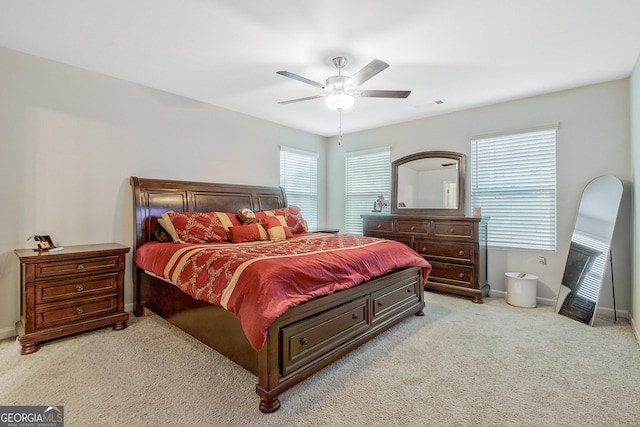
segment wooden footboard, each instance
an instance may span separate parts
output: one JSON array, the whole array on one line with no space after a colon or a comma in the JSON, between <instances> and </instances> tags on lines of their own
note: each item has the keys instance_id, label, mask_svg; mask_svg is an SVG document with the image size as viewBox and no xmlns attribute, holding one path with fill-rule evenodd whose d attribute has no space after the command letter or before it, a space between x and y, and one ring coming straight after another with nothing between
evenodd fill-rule
<instances>
[{"instance_id":1,"label":"wooden footboard","mask_svg":"<svg viewBox=\"0 0 640 427\"><path fill-rule=\"evenodd\" d=\"M402 320L412 315L424 315L423 283L420 268L411 268L390 274L350 289L309 302L289 310L270 327L266 344L259 353L257 394L261 397L260 410L266 413L275 412L281 406L277 396Z\"/></svg>"}]
</instances>

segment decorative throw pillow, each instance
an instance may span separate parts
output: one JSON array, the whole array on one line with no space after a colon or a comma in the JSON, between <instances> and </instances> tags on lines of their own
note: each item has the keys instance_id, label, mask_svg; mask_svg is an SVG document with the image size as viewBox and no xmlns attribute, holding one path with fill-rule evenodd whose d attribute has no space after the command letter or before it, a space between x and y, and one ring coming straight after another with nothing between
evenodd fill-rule
<instances>
[{"instance_id":1,"label":"decorative throw pillow","mask_svg":"<svg viewBox=\"0 0 640 427\"><path fill-rule=\"evenodd\" d=\"M308 231L307 221L302 217L300 208L292 205L286 207L267 211L255 212L255 217L259 220L269 216L283 216L292 233L298 233Z\"/></svg>"},{"instance_id":2,"label":"decorative throw pillow","mask_svg":"<svg viewBox=\"0 0 640 427\"><path fill-rule=\"evenodd\" d=\"M165 226L172 225L166 230L174 237L174 241L182 243L211 243L229 241L229 228L233 226L237 226L241 225L234 213L214 212L177 212L169 211L162 216L165 222ZM173 227L173 232L169 228Z\"/></svg>"},{"instance_id":3,"label":"decorative throw pillow","mask_svg":"<svg viewBox=\"0 0 640 427\"><path fill-rule=\"evenodd\" d=\"M243 225L230 227L230 234L232 243L239 243L257 241L262 241L269 240L269 236L263 225L258 223L254 223L252 224L245 224Z\"/></svg>"},{"instance_id":4,"label":"decorative throw pillow","mask_svg":"<svg viewBox=\"0 0 640 427\"><path fill-rule=\"evenodd\" d=\"M243 224L252 224L257 223L256 217L254 212L248 208L243 208L238 211L236 215L239 221Z\"/></svg>"},{"instance_id":5,"label":"decorative throw pillow","mask_svg":"<svg viewBox=\"0 0 640 427\"><path fill-rule=\"evenodd\" d=\"M160 226L159 225L152 233L152 234L155 239L156 240L160 242L173 242L174 240L172 236L170 234L164 227Z\"/></svg>"},{"instance_id":6,"label":"decorative throw pillow","mask_svg":"<svg viewBox=\"0 0 640 427\"><path fill-rule=\"evenodd\" d=\"M172 241L175 242L180 240L170 220L166 219L165 219L164 215L160 219L159 217L158 222L163 230L164 229L169 236L170 236L170 240L168 241Z\"/></svg>"},{"instance_id":7,"label":"decorative throw pillow","mask_svg":"<svg viewBox=\"0 0 640 427\"><path fill-rule=\"evenodd\" d=\"M287 225L285 218L282 216L267 216L259 221L263 224L267 231L271 241L281 241L293 237L290 229Z\"/></svg>"}]
</instances>

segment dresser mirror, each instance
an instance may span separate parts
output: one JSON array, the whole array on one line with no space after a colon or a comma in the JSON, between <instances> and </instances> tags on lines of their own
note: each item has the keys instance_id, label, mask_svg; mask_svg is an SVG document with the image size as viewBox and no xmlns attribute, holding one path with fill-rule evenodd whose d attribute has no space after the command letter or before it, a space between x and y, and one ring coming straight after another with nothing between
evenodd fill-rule
<instances>
[{"instance_id":1,"label":"dresser mirror","mask_svg":"<svg viewBox=\"0 0 640 427\"><path fill-rule=\"evenodd\" d=\"M601 287L604 279L607 265L610 260L610 247L616 221L623 188L621 181L615 176L601 176L591 181L584 189L577 214L562 282L558 295L555 312L589 325L593 324Z\"/></svg>"},{"instance_id":2,"label":"dresser mirror","mask_svg":"<svg viewBox=\"0 0 640 427\"><path fill-rule=\"evenodd\" d=\"M426 214L460 216L464 216L465 174L466 159L465 154L445 151L428 151L413 154L403 157L392 162L392 191L391 212L397 214Z\"/></svg>"}]
</instances>

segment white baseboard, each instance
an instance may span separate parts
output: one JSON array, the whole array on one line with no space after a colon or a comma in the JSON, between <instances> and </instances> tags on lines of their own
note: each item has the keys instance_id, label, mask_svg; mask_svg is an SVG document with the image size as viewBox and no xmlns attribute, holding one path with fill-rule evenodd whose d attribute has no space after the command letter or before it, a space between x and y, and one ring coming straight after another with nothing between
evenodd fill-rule
<instances>
[{"instance_id":1,"label":"white baseboard","mask_svg":"<svg viewBox=\"0 0 640 427\"><path fill-rule=\"evenodd\" d=\"M16 328L14 327L7 327L9 328L4 328L0 329L0 340L3 339L14 337L16 336ZM125 305L125 310L131 315L129 316L133 316L133 312L135 305L134 303L130 303Z\"/></svg>"},{"instance_id":2,"label":"white baseboard","mask_svg":"<svg viewBox=\"0 0 640 427\"><path fill-rule=\"evenodd\" d=\"M12 328L6 328L0 329L0 339L4 339L17 336L16 335L16 331L15 327L10 327Z\"/></svg>"},{"instance_id":3,"label":"white baseboard","mask_svg":"<svg viewBox=\"0 0 640 427\"><path fill-rule=\"evenodd\" d=\"M638 325L635 324L633 318L634 317L630 317L630 323L635 336L638 343L640 346L640 330L638 329Z\"/></svg>"},{"instance_id":4,"label":"white baseboard","mask_svg":"<svg viewBox=\"0 0 640 427\"><path fill-rule=\"evenodd\" d=\"M596 310L596 317L608 320L613 321L614 317L614 310L611 308L598 306ZM536 297L536 301L538 305L547 306L555 306L556 302L556 298L546 298ZM497 290L491 290L490 293L491 297L506 298L508 292ZM616 309L616 313L617 317L629 319L629 312L625 310ZM636 336L638 336L638 331L636 331Z\"/></svg>"},{"instance_id":5,"label":"white baseboard","mask_svg":"<svg viewBox=\"0 0 640 427\"><path fill-rule=\"evenodd\" d=\"M550 299L546 298L536 297L536 302L538 305L549 306L555 306L555 299ZM505 298L507 297L507 293L506 291L496 290L491 290L490 292L490 296L493 297L501 298Z\"/></svg>"}]
</instances>

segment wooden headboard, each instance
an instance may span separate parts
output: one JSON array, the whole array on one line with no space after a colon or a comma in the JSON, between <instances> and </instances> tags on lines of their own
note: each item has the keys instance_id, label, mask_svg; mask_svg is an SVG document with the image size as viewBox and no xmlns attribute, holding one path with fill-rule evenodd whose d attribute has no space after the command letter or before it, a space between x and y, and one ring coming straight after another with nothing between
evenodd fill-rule
<instances>
[{"instance_id":1,"label":"wooden headboard","mask_svg":"<svg viewBox=\"0 0 640 427\"><path fill-rule=\"evenodd\" d=\"M243 208L249 208L254 211L261 211L287 207L287 202L285 192L281 187L270 187L194 182L140 178L132 176L130 181L133 188L134 216L136 239L134 251L144 243L154 240L153 233L159 225L157 221L166 211L187 212L209 212L213 211L228 212L235 212Z\"/></svg>"}]
</instances>

